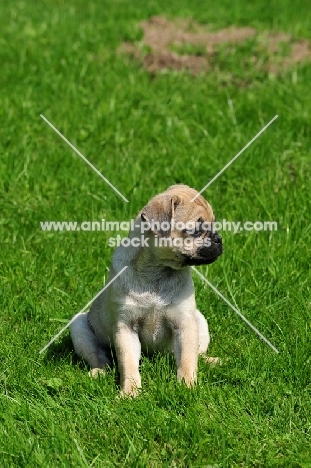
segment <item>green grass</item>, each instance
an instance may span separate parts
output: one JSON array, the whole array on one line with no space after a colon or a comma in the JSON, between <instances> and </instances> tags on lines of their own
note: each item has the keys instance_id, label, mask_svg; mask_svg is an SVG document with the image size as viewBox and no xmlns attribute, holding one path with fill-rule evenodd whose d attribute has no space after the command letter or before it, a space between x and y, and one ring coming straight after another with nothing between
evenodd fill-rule
<instances>
[{"instance_id":1,"label":"green grass","mask_svg":"<svg viewBox=\"0 0 311 468\"><path fill-rule=\"evenodd\" d=\"M228 59L235 75L248 81L245 87L223 79L218 72L197 76L174 72L151 76L133 60L115 52L122 42L142 39L137 23L153 15L188 17L217 29L233 24L291 33L295 39L310 38L310 6L308 0L263 2L227 1L204 4L199 0L145 1L27 1L1 2L0 13L2 19L0 95L1 311L0 344L1 357L0 465L4 467L147 467L310 467L311 318L310 269L311 216L310 189L311 167L310 99L311 65L299 66L275 79L243 68L243 60ZM108 232L48 233L40 231L40 220L127 220L133 217L150 197L174 183L184 183L200 189L277 113L280 118L203 193L213 207L217 218L236 221L277 220L278 232L223 233L224 254L213 266L199 269L281 351L277 356L198 277L194 277L198 306L209 320L212 337L210 354L224 359L223 367L210 368L200 360L198 384L191 392L176 382L174 362L165 355L142 360L143 393L135 400L118 400L118 379L115 371L97 382L88 378L86 366L74 355L68 331L42 356L39 351L59 329L99 291L107 277L112 251L107 245ZM41 112L131 201L125 204L40 118ZM238 55L243 59L244 48L238 47Z\"/></svg>"}]
</instances>

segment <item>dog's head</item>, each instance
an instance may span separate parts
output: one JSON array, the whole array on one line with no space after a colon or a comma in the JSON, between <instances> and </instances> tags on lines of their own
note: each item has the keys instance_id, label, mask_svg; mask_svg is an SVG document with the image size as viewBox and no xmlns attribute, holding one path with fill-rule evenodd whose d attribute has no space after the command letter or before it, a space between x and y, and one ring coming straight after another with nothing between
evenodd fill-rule
<instances>
[{"instance_id":1,"label":"dog's head","mask_svg":"<svg viewBox=\"0 0 311 468\"><path fill-rule=\"evenodd\" d=\"M197 191L185 185L174 185L162 193L154 197L143 209L138 215L141 217L143 229L153 236L153 246L157 249L157 257L163 265L169 266L173 268L180 268L184 266L193 265L209 264L215 261L222 253L222 240L220 236L213 228L214 217L212 209L208 202L200 195L193 200L198 195Z\"/></svg>"}]
</instances>

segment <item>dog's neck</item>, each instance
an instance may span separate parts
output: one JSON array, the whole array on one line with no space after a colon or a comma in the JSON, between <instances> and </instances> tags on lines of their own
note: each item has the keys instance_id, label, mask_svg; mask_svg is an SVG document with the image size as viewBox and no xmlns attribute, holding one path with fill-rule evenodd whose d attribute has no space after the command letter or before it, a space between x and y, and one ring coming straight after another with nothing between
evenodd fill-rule
<instances>
[{"instance_id":1,"label":"dog's neck","mask_svg":"<svg viewBox=\"0 0 311 468\"><path fill-rule=\"evenodd\" d=\"M166 261L161 259L157 256L155 251L151 248L143 248L141 247L137 249L136 254L133 259L133 266L137 272L141 276L145 276L149 278L151 277L155 280L170 276L176 274L176 270L184 270L189 267L179 267L179 265L172 262L168 260Z\"/></svg>"},{"instance_id":2,"label":"dog's neck","mask_svg":"<svg viewBox=\"0 0 311 468\"><path fill-rule=\"evenodd\" d=\"M156 239L157 236L150 230L144 232L141 229L141 219L135 219L135 227L129 234L129 239L141 239L142 235L144 240L147 240L147 246L141 244L136 247L132 246L128 249L129 260L138 274L142 277L154 278L156 280L157 278L170 277L170 275L176 274L176 271L184 271L188 270L188 267L184 266L180 260L170 249L166 249L158 246Z\"/></svg>"}]
</instances>

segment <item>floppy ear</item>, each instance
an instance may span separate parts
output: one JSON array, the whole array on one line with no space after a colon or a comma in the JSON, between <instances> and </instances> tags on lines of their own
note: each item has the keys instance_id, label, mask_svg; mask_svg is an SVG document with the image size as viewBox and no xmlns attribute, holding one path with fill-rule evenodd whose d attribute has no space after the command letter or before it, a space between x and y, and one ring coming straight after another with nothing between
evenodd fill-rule
<instances>
[{"instance_id":1,"label":"floppy ear","mask_svg":"<svg viewBox=\"0 0 311 468\"><path fill-rule=\"evenodd\" d=\"M171 230L171 222L174 217L175 210L177 206L181 201L178 196L161 195L153 198L143 209L141 213L141 219L146 222L150 223L150 229L157 235L161 237L166 237L170 236Z\"/></svg>"}]
</instances>

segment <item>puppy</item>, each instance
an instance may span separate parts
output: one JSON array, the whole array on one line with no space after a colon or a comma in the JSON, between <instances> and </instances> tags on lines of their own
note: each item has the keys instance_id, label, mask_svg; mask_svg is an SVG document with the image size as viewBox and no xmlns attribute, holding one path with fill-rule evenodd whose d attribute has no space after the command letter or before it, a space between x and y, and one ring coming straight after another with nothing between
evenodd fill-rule
<instances>
[{"instance_id":1,"label":"puppy","mask_svg":"<svg viewBox=\"0 0 311 468\"><path fill-rule=\"evenodd\" d=\"M176 360L178 380L190 386L196 382L198 358L199 353L206 353L210 340L207 321L196 307L194 288L190 270L191 265L209 264L215 261L222 252L222 239L212 228L214 217L212 208L201 195L191 201L199 193L186 185L174 185L161 194L155 196L139 213L135 220L135 227L129 234L128 247L120 245L115 251L112 260L109 280L113 279L126 265L125 270L94 302L89 312L78 315L71 325L71 335L75 351L91 366L90 374L94 376L107 366L111 366L109 348L114 349L117 359L122 392L127 395L135 396L141 386L141 377L139 371L139 363L141 351L157 350L173 352Z\"/></svg>"}]
</instances>

